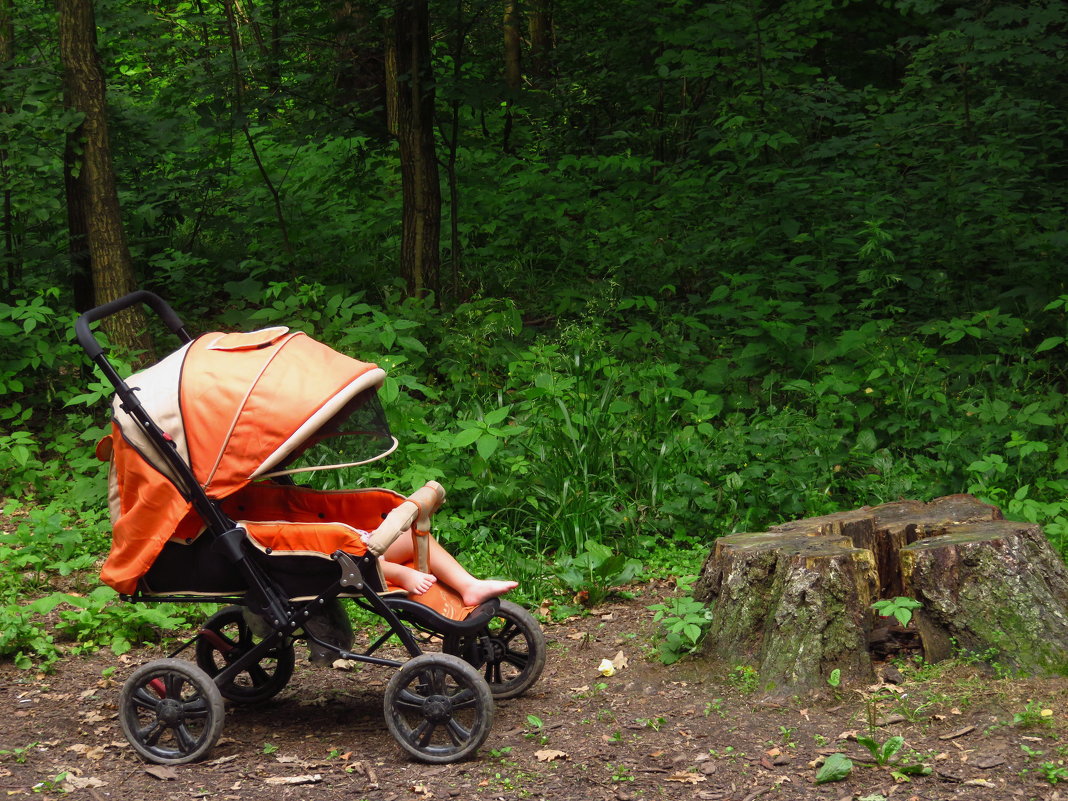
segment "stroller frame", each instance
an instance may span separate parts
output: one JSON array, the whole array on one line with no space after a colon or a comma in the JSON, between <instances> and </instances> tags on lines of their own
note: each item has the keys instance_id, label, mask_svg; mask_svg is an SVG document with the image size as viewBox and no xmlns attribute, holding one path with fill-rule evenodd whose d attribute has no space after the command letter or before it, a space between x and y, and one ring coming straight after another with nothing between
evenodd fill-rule
<instances>
[{"instance_id":1,"label":"stroller frame","mask_svg":"<svg viewBox=\"0 0 1068 801\"><path fill-rule=\"evenodd\" d=\"M420 761L445 764L469 757L483 744L493 723L495 698L512 698L526 691L539 677L545 661L544 637L536 620L520 606L494 598L479 605L463 620L451 619L416 601L383 595L375 554L369 550L360 557L338 550L329 555L340 567L340 577L309 601L293 601L263 566L251 558L246 534L205 491L167 433L154 421L129 384L118 374L89 325L139 304L148 305L183 344L193 340L178 315L156 294L141 290L87 311L76 320L77 341L116 391L121 407L154 444L172 472L171 481L207 527L200 536L209 538L210 548L234 567L247 587L245 594L150 594L140 591L119 596L125 601L234 604L215 613L198 633L169 656L139 667L126 681L120 695L120 724L129 742L143 759L162 764L182 764L203 758L217 742L223 727L223 698L239 704L265 701L283 689L293 670L293 641L304 638L336 658L398 669L387 685L383 701L386 726L405 752ZM345 596L382 618L388 630L360 654L316 634L307 622ZM374 534L394 538L435 512L445 494L434 482L411 496L407 502L390 511ZM407 662L373 655L395 636L409 656ZM412 629L442 640L442 653L426 653ZM195 644L196 664L173 658ZM268 627L254 634L244 607ZM224 632L236 625L236 640ZM252 686L237 681L247 673ZM263 665L275 662L273 674Z\"/></svg>"}]
</instances>

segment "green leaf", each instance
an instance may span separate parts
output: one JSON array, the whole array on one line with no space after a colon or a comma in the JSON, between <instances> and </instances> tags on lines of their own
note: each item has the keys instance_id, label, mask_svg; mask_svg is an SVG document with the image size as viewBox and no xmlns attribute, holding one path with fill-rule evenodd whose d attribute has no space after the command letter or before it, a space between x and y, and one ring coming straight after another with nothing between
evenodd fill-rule
<instances>
[{"instance_id":1,"label":"green leaf","mask_svg":"<svg viewBox=\"0 0 1068 801\"><path fill-rule=\"evenodd\" d=\"M843 754L837 753L828 756L824 763L817 772L815 780L816 784L820 784L837 781L841 781L849 776L853 768L853 764L851 760Z\"/></svg>"},{"instance_id":2,"label":"green leaf","mask_svg":"<svg viewBox=\"0 0 1068 801\"><path fill-rule=\"evenodd\" d=\"M496 450L499 444L498 438L491 434L485 434L478 439L476 447L478 454L484 459L488 459Z\"/></svg>"},{"instance_id":3,"label":"green leaf","mask_svg":"<svg viewBox=\"0 0 1068 801\"><path fill-rule=\"evenodd\" d=\"M483 420L489 426L494 426L499 424L507 418L511 408L510 406L503 406L505 407L500 407L484 415Z\"/></svg>"},{"instance_id":4,"label":"green leaf","mask_svg":"<svg viewBox=\"0 0 1068 801\"><path fill-rule=\"evenodd\" d=\"M1034 353L1040 353L1058 346L1065 342L1065 337L1050 337L1046 339L1036 347Z\"/></svg>"},{"instance_id":5,"label":"green leaf","mask_svg":"<svg viewBox=\"0 0 1068 801\"><path fill-rule=\"evenodd\" d=\"M895 754L899 752L904 745L904 738L900 736L894 736L887 740L883 745L880 751L880 764L886 764Z\"/></svg>"},{"instance_id":6,"label":"green leaf","mask_svg":"<svg viewBox=\"0 0 1068 801\"><path fill-rule=\"evenodd\" d=\"M455 435L451 443L451 447L456 448L465 447L473 443L481 437L484 432L479 428L474 427L461 430Z\"/></svg>"}]
</instances>

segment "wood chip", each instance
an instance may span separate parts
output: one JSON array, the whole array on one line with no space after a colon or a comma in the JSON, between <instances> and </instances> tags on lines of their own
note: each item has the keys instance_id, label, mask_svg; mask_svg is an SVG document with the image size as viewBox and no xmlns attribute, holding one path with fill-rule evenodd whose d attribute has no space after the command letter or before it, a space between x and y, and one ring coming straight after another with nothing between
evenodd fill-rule
<instances>
[{"instance_id":1,"label":"wood chip","mask_svg":"<svg viewBox=\"0 0 1068 801\"><path fill-rule=\"evenodd\" d=\"M1005 764L1006 761L1004 757L997 755L990 755L979 759L973 764L980 769L990 769Z\"/></svg>"}]
</instances>

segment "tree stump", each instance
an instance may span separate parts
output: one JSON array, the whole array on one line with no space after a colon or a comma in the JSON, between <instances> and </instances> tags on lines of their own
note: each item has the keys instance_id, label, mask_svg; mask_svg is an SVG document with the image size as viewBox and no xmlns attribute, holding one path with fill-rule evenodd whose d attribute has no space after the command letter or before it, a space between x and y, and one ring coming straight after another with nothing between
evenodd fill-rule
<instances>
[{"instance_id":1,"label":"tree stump","mask_svg":"<svg viewBox=\"0 0 1068 801\"><path fill-rule=\"evenodd\" d=\"M1001 521L1001 511L968 495L954 495L928 502L904 501L782 524L762 533L741 533L718 538L695 586L695 597L712 605L713 623L704 643L704 652L729 664L755 667L760 688L771 696L787 696L823 687L837 668L843 682L867 682L875 678L868 646L876 615L870 605L878 599L911 594L924 605L915 620L926 658L937 661L951 655L952 644L1016 668L1043 673L1068 672L1068 571L1037 526Z\"/></svg>"},{"instance_id":2,"label":"tree stump","mask_svg":"<svg viewBox=\"0 0 1068 801\"><path fill-rule=\"evenodd\" d=\"M960 652L971 653L1017 671L1068 675L1068 569L1052 548L1039 526L999 520L958 526L944 534L916 541L900 550L905 591L924 605L915 615L926 658L936 662Z\"/></svg>"}]
</instances>

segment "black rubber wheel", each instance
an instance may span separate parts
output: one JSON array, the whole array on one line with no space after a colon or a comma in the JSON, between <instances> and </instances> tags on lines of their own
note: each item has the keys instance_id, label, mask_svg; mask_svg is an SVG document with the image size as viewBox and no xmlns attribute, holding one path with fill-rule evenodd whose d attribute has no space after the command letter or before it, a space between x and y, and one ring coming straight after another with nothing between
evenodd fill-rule
<instances>
[{"instance_id":1,"label":"black rubber wheel","mask_svg":"<svg viewBox=\"0 0 1068 801\"><path fill-rule=\"evenodd\" d=\"M402 748L413 757L423 762L441 764L456 762L473 754L484 742L492 725L494 710L493 697L483 678L467 663L458 657L442 654L422 654L405 663L388 682L384 697L384 713L387 727Z\"/></svg>"},{"instance_id":2,"label":"black rubber wheel","mask_svg":"<svg viewBox=\"0 0 1068 801\"><path fill-rule=\"evenodd\" d=\"M202 626L195 647L196 664L213 679L230 664L254 646L259 640L252 632L245 618L243 607L229 605L212 616ZM295 655L292 643L270 649L257 663L248 667L225 686L219 688L221 695L232 702L246 704L263 702L275 696L286 686L294 671Z\"/></svg>"},{"instance_id":3,"label":"black rubber wheel","mask_svg":"<svg viewBox=\"0 0 1068 801\"><path fill-rule=\"evenodd\" d=\"M125 682L120 693L119 715L122 732L138 754L147 761L171 765L189 763L203 758L216 744L223 728L224 703L218 689L206 673L190 662L176 659L161 659L149 663L137 669Z\"/></svg>"},{"instance_id":4,"label":"black rubber wheel","mask_svg":"<svg viewBox=\"0 0 1068 801\"><path fill-rule=\"evenodd\" d=\"M463 639L460 646L460 655L476 669L482 671L495 700L514 698L526 692L540 677L546 661L546 646L543 632L536 618L522 607L510 601L502 600L497 615L488 622L486 627L473 637Z\"/></svg>"}]
</instances>

